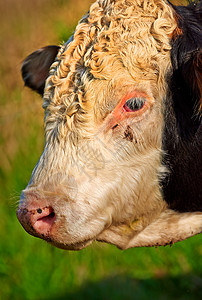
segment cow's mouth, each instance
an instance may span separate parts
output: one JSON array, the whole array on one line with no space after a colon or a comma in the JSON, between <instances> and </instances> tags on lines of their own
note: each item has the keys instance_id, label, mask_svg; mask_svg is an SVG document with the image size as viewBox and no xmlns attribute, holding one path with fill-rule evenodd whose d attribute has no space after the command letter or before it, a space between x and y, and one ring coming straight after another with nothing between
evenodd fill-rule
<instances>
[{"instance_id":1,"label":"cow's mouth","mask_svg":"<svg viewBox=\"0 0 202 300\"><path fill-rule=\"evenodd\" d=\"M60 226L59 222L55 222L57 218L56 214L52 207L48 206L44 206L46 207L33 209L29 210L24 207L19 207L17 211L17 216L20 222L26 231L30 234L34 236L44 240L58 248L69 250L80 250L86 247L93 242L94 238L87 238L77 242L66 241L66 238L63 239L62 234L58 231L60 231Z\"/></svg>"}]
</instances>

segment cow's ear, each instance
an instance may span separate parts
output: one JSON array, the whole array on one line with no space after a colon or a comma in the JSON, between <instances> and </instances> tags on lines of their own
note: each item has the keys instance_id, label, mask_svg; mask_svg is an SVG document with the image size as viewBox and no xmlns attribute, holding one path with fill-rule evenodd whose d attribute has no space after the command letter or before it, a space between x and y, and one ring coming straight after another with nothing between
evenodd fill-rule
<instances>
[{"instance_id":1,"label":"cow's ear","mask_svg":"<svg viewBox=\"0 0 202 300\"><path fill-rule=\"evenodd\" d=\"M30 54L24 61L21 69L22 75L25 85L32 89L36 91L41 95L43 95L45 84L45 82L49 74L49 70L52 63L54 62L60 48L59 46L46 46Z\"/></svg>"},{"instance_id":2,"label":"cow's ear","mask_svg":"<svg viewBox=\"0 0 202 300\"><path fill-rule=\"evenodd\" d=\"M176 71L180 73L183 79L193 92L195 99L198 99L200 108L201 110L202 104L202 0L197 4L195 2L186 7L182 6L178 6L174 7L176 14L176 19L178 24L178 28L177 33L173 35L173 44L171 54L171 58L174 71Z\"/></svg>"}]
</instances>

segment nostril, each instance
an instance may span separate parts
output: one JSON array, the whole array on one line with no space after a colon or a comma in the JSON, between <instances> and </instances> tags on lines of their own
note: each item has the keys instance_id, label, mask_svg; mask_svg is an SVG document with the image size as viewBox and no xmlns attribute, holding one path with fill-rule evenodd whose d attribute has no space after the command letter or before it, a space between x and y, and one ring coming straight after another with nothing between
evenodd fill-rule
<instances>
[{"instance_id":1,"label":"nostril","mask_svg":"<svg viewBox=\"0 0 202 300\"><path fill-rule=\"evenodd\" d=\"M35 231L42 235L47 235L51 230L53 224L54 224L56 217L56 215L52 207L46 207L42 209L40 208L36 209L37 214L35 214L33 222L33 227Z\"/></svg>"},{"instance_id":2,"label":"nostril","mask_svg":"<svg viewBox=\"0 0 202 300\"><path fill-rule=\"evenodd\" d=\"M42 217L36 220L38 221L49 222L53 219L55 218L55 213L53 212L52 211L49 215Z\"/></svg>"}]
</instances>

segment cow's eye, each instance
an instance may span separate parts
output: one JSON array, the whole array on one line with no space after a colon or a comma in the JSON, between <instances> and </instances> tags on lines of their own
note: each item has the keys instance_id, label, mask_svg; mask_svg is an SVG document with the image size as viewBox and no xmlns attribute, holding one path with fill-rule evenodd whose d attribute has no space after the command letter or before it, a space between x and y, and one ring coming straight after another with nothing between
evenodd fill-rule
<instances>
[{"instance_id":1,"label":"cow's eye","mask_svg":"<svg viewBox=\"0 0 202 300\"><path fill-rule=\"evenodd\" d=\"M143 108L144 105L146 100L143 98L138 97L134 97L129 99L125 102L124 107L124 109L129 112L139 111L139 110Z\"/></svg>"}]
</instances>

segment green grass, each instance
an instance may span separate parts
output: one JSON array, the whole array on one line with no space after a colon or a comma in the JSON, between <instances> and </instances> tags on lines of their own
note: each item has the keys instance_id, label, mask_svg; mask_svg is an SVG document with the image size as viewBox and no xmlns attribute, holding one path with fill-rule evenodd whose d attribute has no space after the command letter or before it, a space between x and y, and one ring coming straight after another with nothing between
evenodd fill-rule
<instances>
[{"instance_id":1,"label":"green grass","mask_svg":"<svg viewBox=\"0 0 202 300\"><path fill-rule=\"evenodd\" d=\"M40 97L23 87L20 75L20 65L23 57L36 48L48 44L59 43L70 35L77 21L88 8L90 0L79 0L75 5L75 1L52 0L29 2L25 0L11 0L7 2L0 0L0 10L4 8L5 12L2 16L3 24L0 29L0 72L2 79L0 83L0 209L0 300L37 300L96 299L122 299L202 299L202 250L201 237L197 236L169 247L132 249L121 251L110 245L96 243L90 247L79 252L63 251L29 235L23 230L16 217L16 210L21 191L27 185L32 171L42 152L44 143L43 132L43 115Z\"/></svg>"}]
</instances>

